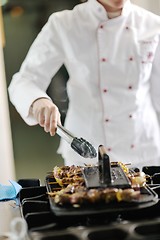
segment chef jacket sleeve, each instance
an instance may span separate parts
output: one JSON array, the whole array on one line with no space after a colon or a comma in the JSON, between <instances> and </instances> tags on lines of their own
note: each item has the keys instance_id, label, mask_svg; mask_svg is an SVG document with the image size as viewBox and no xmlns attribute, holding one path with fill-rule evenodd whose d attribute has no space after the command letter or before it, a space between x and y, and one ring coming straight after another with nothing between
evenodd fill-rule
<instances>
[{"instance_id":1,"label":"chef jacket sleeve","mask_svg":"<svg viewBox=\"0 0 160 240\"><path fill-rule=\"evenodd\" d=\"M50 16L48 21L42 29L35 40L30 48L26 57L18 73L14 75L8 89L10 99L13 104L21 116L28 125L32 125L37 124L37 121L29 114L29 110L31 105L36 99L44 97L49 99L49 96L45 93L53 77L60 67L62 66L64 57L63 58L62 50L60 44L59 36L57 28L57 22L56 15L54 14Z\"/></svg>"},{"instance_id":2,"label":"chef jacket sleeve","mask_svg":"<svg viewBox=\"0 0 160 240\"><path fill-rule=\"evenodd\" d=\"M153 105L157 113L158 119L160 124L160 64L159 66L160 62L160 36L159 38L159 42L158 46L156 50L155 58L154 59L152 71L151 78L151 96Z\"/></svg>"}]
</instances>

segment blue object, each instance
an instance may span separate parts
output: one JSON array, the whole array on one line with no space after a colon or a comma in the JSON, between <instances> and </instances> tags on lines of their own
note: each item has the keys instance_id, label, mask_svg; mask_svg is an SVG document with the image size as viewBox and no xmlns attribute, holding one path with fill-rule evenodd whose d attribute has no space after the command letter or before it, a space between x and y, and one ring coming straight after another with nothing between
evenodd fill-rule
<instances>
[{"instance_id":1,"label":"blue object","mask_svg":"<svg viewBox=\"0 0 160 240\"><path fill-rule=\"evenodd\" d=\"M16 198L18 193L19 193L22 187L21 185L20 185L16 182L12 180L10 180L8 181L12 184L9 186L8 186L0 184L0 201L5 200L11 200Z\"/></svg>"}]
</instances>

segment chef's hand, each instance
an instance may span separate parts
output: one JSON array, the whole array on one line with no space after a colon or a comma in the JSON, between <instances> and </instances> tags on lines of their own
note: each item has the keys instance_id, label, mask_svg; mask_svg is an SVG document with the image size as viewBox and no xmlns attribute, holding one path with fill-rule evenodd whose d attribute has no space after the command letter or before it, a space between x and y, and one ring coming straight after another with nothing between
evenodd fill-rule
<instances>
[{"instance_id":1,"label":"chef's hand","mask_svg":"<svg viewBox=\"0 0 160 240\"><path fill-rule=\"evenodd\" d=\"M51 136L55 135L57 127L57 123L61 125L60 117L60 113L57 106L50 100L46 98L40 98L36 100L32 103L31 113L33 116L38 122L41 127L43 127L46 132L50 132L50 133Z\"/></svg>"}]
</instances>

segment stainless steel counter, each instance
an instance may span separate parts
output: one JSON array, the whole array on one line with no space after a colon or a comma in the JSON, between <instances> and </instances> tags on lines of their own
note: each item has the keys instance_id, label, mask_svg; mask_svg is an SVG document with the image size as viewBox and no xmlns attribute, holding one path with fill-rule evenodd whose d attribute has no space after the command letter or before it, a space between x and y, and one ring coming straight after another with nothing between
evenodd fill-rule
<instances>
[{"instance_id":1,"label":"stainless steel counter","mask_svg":"<svg viewBox=\"0 0 160 240\"><path fill-rule=\"evenodd\" d=\"M13 200L9 201L0 202L0 240L5 240L9 239L12 240L13 233L14 234L18 236L17 240L25 240L29 239L28 236L23 237L24 234L25 236L26 228L26 227L24 219L22 219L19 205L17 205L17 202ZM19 236L21 235L22 237ZM23 234L22 232L23 230Z\"/></svg>"}]
</instances>

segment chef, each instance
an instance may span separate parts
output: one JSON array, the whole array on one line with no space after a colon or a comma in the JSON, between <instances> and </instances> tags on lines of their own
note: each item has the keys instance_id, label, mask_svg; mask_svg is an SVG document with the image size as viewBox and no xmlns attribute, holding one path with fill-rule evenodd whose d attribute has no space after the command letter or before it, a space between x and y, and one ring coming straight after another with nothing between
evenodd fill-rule
<instances>
[{"instance_id":1,"label":"chef","mask_svg":"<svg viewBox=\"0 0 160 240\"><path fill-rule=\"evenodd\" d=\"M160 165L160 133L158 117L160 113L160 69L159 65L160 61L160 17L144 9L132 4L129 0L89 0L84 3L79 4L72 10L66 10L52 14L47 22L33 43L18 73L14 75L9 87L9 95L11 101L24 120L29 125L33 125L38 124L53 136L56 132L57 123L60 123L60 113L57 107L46 93L46 91L53 77L61 66L64 64L69 74L69 79L67 83L67 89L69 100L69 105L67 115L65 121L65 127L72 132L76 136L85 138L97 149L100 144L105 146L112 161L120 161L124 163L130 163L134 166L140 167L144 165ZM69 145L65 140L61 140L60 146L58 152L62 154L66 165L95 164L97 159L86 159L78 155Z\"/></svg>"}]
</instances>

